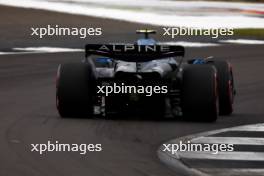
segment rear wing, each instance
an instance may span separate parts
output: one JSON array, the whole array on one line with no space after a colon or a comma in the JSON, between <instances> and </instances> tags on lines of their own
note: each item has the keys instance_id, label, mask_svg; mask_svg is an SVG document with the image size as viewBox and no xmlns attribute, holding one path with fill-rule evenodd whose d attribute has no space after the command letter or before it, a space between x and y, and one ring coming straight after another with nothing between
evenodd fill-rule
<instances>
[{"instance_id":1,"label":"rear wing","mask_svg":"<svg viewBox=\"0 0 264 176\"><path fill-rule=\"evenodd\" d=\"M183 57L185 52L184 47L180 46L166 45L144 45L122 44L108 44L104 45L100 44L87 44L85 47L85 56L87 57L91 55L98 55L111 58L113 59L126 61L129 62L144 62L153 60L158 59L165 59L165 58L181 56Z\"/></svg>"}]
</instances>

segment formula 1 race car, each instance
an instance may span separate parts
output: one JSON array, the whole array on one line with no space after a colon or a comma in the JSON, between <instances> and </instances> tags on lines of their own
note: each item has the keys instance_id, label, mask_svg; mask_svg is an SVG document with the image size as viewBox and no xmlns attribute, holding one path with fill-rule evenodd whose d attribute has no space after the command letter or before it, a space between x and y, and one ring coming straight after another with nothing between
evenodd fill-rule
<instances>
[{"instance_id":1,"label":"formula 1 race car","mask_svg":"<svg viewBox=\"0 0 264 176\"><path fill-rule=\"evenodd\" d=\"M85 47L86 58L82 62L61 64L58 68L57 75L56 106L61 117L92 117L96 114L102 115L106 117L116 115L140 115L152 117L162 117L169 111L175 116L180 116L187 120L216 122L218 115L230 115L233 110L233 104L235 92L233 75L231 65L226 61L219 59L208 58L200 59L193 59L185 62L183 58L185 51L183 46L165 45L158 44L154 39L149 38L149 34L154 34L155 30L138 30L137 33L144 34L144 38L139 39L135 44L87 44Z\"/></svg>"}]
</instances>

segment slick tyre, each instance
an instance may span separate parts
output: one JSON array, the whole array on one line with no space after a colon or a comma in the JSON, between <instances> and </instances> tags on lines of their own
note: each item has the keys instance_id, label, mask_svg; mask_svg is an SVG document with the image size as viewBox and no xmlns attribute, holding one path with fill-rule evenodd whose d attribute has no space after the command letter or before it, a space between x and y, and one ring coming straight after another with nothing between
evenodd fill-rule
<instances>
[{"instance_id":1,"label":"slick tyre","mask_svg":"<svg viewBox=\"0 0 264 176\"><path fill-rule=\"evenodd\" d=\"M58 111L61 117L92 117L93 113L93 100L95 92L95 78L94 73L90 64L80 63L70 63L66 64L63 64L58 67L57 76L57 80L56 103Z\"/></svg>"},{"instance_id":2,"label":"slick tyre","mask_svg":"<svg viewBox=\"0 0 264 176\"><path fill-rule=\"evenodd\" d=\"M212 63L215 67L217 71L218 79L219 100L219 114L222 115L229 115L233 112L233 108L234 90L234 85L232 69L231 65L228 62L224 61L215 61L215 59Z\"/></svg>"},{"instance_id":3,"label":"slick tyre","mask_svg":"<svg viewBox=\"0 0 264 176\"><path fill-rule=\"evenodd\" d=\"M184 68L183 73L182 86L181 93L182 107L183 117L187 120L198 121L213 122L217 120L218 114L218 102L217 79L217 74L216 70L213 66L209 65L189 65Z\"/></svg>"}]
</instances>

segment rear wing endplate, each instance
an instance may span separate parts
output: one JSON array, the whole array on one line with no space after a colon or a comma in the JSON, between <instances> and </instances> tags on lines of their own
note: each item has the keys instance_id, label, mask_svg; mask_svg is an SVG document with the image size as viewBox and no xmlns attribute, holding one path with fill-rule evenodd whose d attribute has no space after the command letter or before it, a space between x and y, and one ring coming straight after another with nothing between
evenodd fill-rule
<instances>
[{"instance_id":1,"label":"rear wing endplate","mask_svg":"<svg viewBox=\"0 0 264 176\"><path fill-rule=\"evenodd\" d=\"M98 44L87 44L85 47L85 56L87 57L91 55L97 55L107 57L118 60L121 60L129 62L144 62L153 60L158 59L165 59L165 58L181 56L183 57L185 52L184 47L180 46L170 45L145 45L123 44L104 44L106 45Z\"/></svg>"}]
</instances>

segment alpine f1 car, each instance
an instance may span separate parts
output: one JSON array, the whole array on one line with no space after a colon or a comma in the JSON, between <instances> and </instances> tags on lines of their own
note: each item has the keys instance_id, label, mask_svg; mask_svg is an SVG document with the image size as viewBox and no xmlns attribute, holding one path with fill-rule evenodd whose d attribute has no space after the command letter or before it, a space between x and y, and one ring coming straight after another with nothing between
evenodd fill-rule
<instances>
[{"instance_id":1,"label":"alpine f1 car","mask_svg":"<svg viewBox=\"0 0 264 176\"><path fill-rule=\"evenodd\" d=\"M204 121L216 121L218 115L230 115L233 111L233 104L235 92L233 75L231 64L224 60L211 58L195 59L185 61L183 57L185 53L184 47L172 45L163 45L158 43L153 39L149 37L149 34L154 34L155 30L138 30L137 33L144 34L144 37L139 39L135 44L87 44L85 47L85 59L79 63L71 63L61 64L58 68L57 75L56 106L61 117L80 117L78 116L93 117L96 113L104 116L121 115L142 115L152 117L161 117L169 111L175 116L179 116L187 120Z\"/></svg>"}]
</instances>

